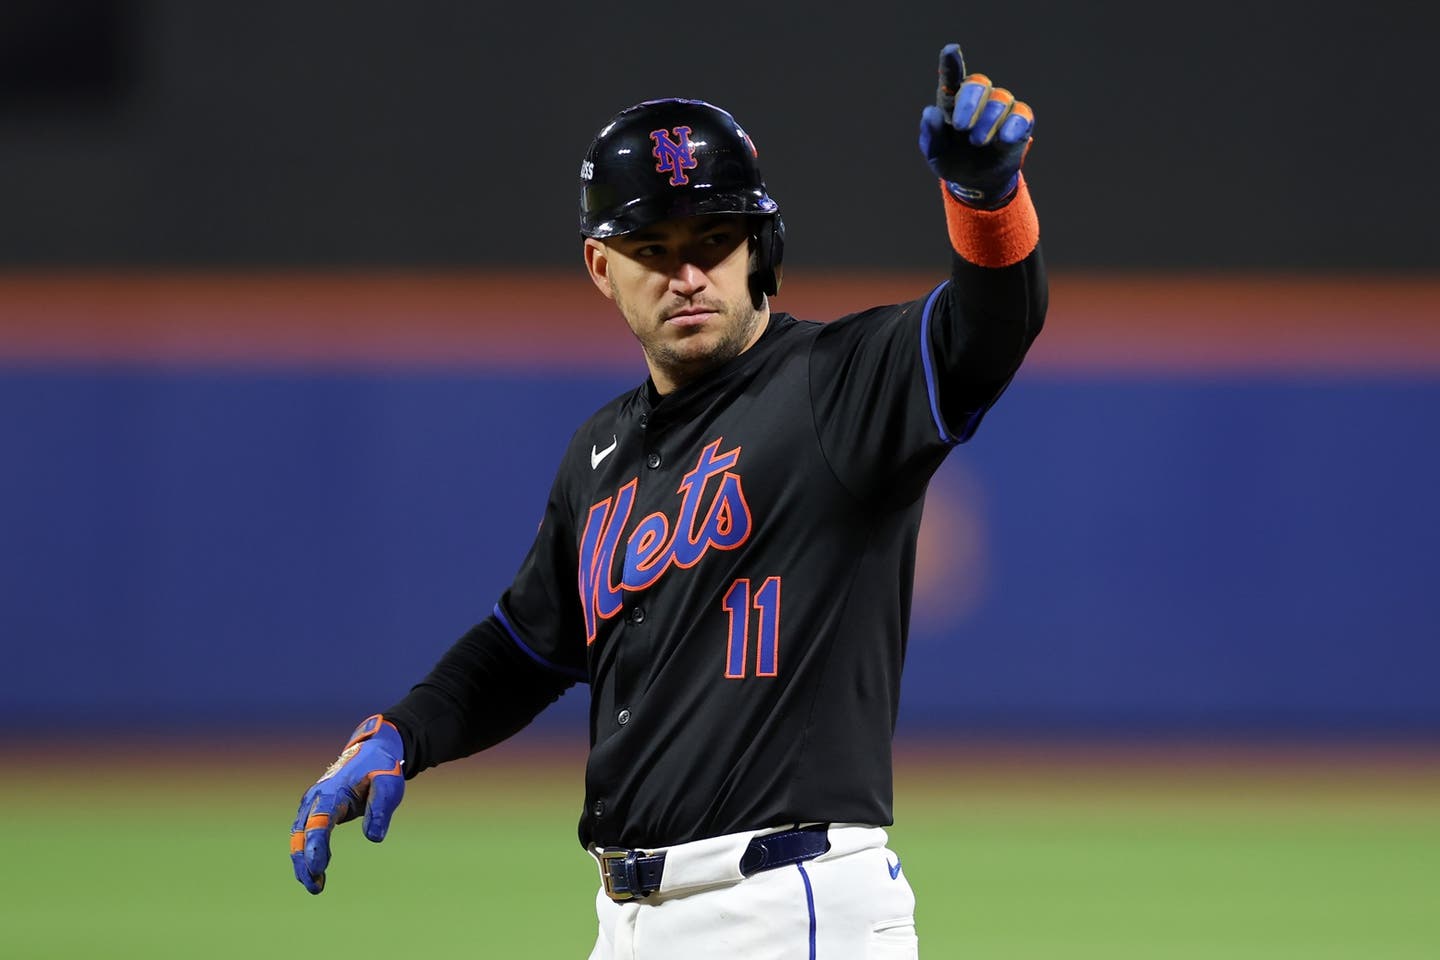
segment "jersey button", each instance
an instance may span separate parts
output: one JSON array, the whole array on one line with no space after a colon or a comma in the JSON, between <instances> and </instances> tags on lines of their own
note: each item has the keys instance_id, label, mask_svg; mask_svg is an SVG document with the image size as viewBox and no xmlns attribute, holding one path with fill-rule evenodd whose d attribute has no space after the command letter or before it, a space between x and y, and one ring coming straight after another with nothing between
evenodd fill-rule
<instances>
[{"instance_id":1,"label":"jersey button","mask_svg":"<svg viewBox=\"0 0 1440 960\"><path fill-rule=\"evenodd\" d=\"M621 709L617 716L617 723L622 726L628 724L631 718L631 712L627 709Z\"/></svg>"},{"instance_id":2,"label":"jersey button","mask_svg":"<svg viewBox=\"0 0 1440 960\"><path fill-rule=\"evenodd\" d=\"M658 452L650 452L646 459L647 466L651 469L656 469L661 465L662 459Z\"/></svg>"},{"instance_id":3,"label":"jersey button","mask_svg":"<svg viewBox=\"0 0 1440 960\"><path fill-rule=\"evenodd\" d=\"M592 814L596 819L603 817L605 810L605 804L603 799L597 799L592 806Z\"/></svg>"},{"instance_id":4,"label":"jersey button","mask_svg":"<svg viewBox=\"0 0 1440 960\"><path fill-rule=\"evenodd\" d=\"M642 607L636 606L631 609L628 616L629 621L636 624L644 622L646 615Z\"/></svg>"}]
</instances>

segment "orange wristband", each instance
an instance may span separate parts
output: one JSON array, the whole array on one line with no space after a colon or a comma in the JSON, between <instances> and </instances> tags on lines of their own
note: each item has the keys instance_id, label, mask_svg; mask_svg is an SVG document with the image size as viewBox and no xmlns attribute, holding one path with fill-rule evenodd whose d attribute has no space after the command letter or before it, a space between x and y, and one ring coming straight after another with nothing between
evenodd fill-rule
<instances>
[{"instance_id":1,"label":"orange wristband","mask_svg":"<svg viewBox=\"0 0 1440 960\"><path fill-rule=\"evenodd\" d=\"M949 236L954 250L967 261L983 267L1005 267L1023 260L1038 245L1039 235L1038 217L1022 173L1015 194L1005 206L993 211L976 209L965 205L951 196L942 179L939 185L943 197Z\"/></svg>"}]
</instances>

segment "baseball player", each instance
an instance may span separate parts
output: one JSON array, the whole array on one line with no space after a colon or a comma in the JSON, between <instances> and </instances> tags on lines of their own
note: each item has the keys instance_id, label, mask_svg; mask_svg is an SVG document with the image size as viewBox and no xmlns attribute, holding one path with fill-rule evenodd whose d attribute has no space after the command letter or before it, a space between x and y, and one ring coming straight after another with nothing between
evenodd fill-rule
<instances>
[{"instance_id":1,"label":"baseball player","mask_svg":"<svg viewBox=\"0 0 1440 960\"><path fill-rule=\"evenodd\" d=\"M923 110L918 143L939 183L953 253L950 275L908 303L870 308L822 325L770 310L781 280L785 228L759 169L755 144L729 113L701 100L652 100L621 111L597 133L580 167L580 229L589 279L618 309L641 346L650 377L596 412L576 431L560 464L537 536L509 589L400 702L362 722L336 761L304 795L290 840L295 876L313 894L324 888L332 827L362 815L365 836L382 841L408 780L429 767L469 755L510 737L577 681L591 685L590 744L579 838L600 869L594 959L916 957L913 895L884 828L892 822L892 746L925 486L951 448L969 438L1013 376L1044 320L1047 292L1034 209L1021 170L1034 119L1029 107L979 73L966 74L958 45L942 49L937 103Z\"/></svg>"}]
</instances>

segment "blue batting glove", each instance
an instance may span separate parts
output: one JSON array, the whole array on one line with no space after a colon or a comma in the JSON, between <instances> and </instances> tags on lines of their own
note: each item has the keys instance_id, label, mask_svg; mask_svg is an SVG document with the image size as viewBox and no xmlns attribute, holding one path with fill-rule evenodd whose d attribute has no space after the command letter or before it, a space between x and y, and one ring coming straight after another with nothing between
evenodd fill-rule
<instances>
[{"instance_id":1,"label":"blue batting glove","mask_svg":"<svg viewBox=\"0 0 1440 960\"><path fill-rule=\"evenodd\" d=\"M995 209L1006 204L1017 187L1020 169L1030 144L1034 120L1032 109L1003 88L994 87L985 74L966 74L960 47L952 42L941 50L936 105L923 109L919 135L919 147L931 168L957 200L980 209Z\"/></svg>"},{"instance_id":2,"label":"blue batting glove","mask_svg":"<svg viewBox=\"0 0 1440 960\"><path fill-rule=\"evenodd\" d=\"M343 751L318 780L303 796L290 838L291 857L296 878L312 894L319 894L325 887L325 872L330 859L330 834L334 827L364 813L363 833L370 841L379 842L386 836L393 813L404 795L403 744L397 728L377 713L363 721L355 730Z\"/></svg>"}]
</instances>

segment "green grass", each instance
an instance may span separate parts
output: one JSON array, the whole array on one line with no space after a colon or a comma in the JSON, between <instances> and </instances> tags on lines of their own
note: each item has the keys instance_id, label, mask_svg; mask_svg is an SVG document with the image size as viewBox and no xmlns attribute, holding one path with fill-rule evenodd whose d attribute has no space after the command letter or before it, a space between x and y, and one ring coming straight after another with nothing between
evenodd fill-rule
<instances>
[{"instance_id":1,"label":"green grass","mask_svg":"<svg viewBox=\"0 0 1440 960\"><path fill-rule=\"evenodd\" d=\"M474 759L414 780L386 843L370 845L352 823L337 830L328 890L312 898L290 876L287 832L299 793L328 757L307 764L246 762L243 775L189 759L141 773L116 764L8 765L0 838L0 958L287 958L325 950L327 955L584 958L593 940L594 867L575 841L579 770ZM1125 768L1100 768L1080 780L1074 766L959 765L903 767L891 840L917 893L922 956L933 958L1159 958L1432 960L1440 954L1440 790L1434 777L1360 770L1352 781L1336 774Z\"/></svg>"}]
</instances>

